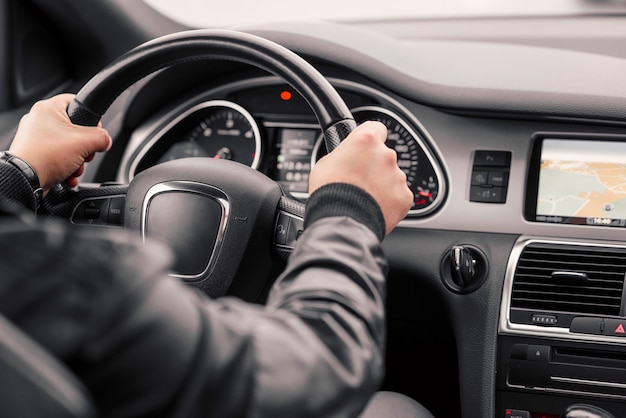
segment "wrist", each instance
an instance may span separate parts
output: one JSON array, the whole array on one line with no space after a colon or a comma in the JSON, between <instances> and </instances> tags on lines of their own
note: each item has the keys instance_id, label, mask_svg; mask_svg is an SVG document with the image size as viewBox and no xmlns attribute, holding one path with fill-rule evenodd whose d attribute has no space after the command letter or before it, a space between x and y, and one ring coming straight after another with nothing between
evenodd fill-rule
<instances>
[{"instance_id":1,"label":"wrist","mask_svg":"<svg viewBox=\"0 0 626 418\"><path fill-rule=\"evenodd\" d=\"M30 164L21 158L14 155L8 151L0 152L0 163L8 164L14 167L26 180L32 189L32 191L35 201L35 209L38 209L43 199L43 190L40 184L39 178L36 172Z\"/></svg>"},{"instance_id":2,"label":"wrist","mask_svg":"<svg viewBox=\"0 0 626 418\"><path fill-rule=\"evenodd\" d=\"M346 216L352 218L365 225L382 241L385 235L385 220L380 207L373 197L364 190L357 186L346 183L331 183L317 189L310 197L307 203L304 224L305 228L317 220L325 217L342 216Z\"/></svg>"}]
</instances>

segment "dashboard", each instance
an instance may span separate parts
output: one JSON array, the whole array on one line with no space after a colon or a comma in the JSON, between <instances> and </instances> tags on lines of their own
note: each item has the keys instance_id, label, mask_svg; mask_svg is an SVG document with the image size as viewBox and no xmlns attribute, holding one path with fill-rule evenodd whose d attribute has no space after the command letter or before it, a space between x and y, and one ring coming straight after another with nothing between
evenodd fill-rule
<instances>
[{"instance_id":1,"label":"dashboard","mask_svg":"<svg viewBox=\"0 0 626 418\"><path fill-rule=\"evenodd\" d=\"M626 269L626 246L623 241L626 213L626 127L614 122L508 113L475 112L427 105L344 68L318 63L359 121L374 119L386 124L389 134L387 145L395 149L415 198L412 210L383 244L392 268L389 279L390 354L388 361L388 381L424 403L424 394L446 389L450 384L444 376L458 373L461 390L458 401L451 399L448 406L471 411L469 416L493 416L492 404L498 417L507 411L532 413L536 416L555 416L580 397L598 398L594 404L616 413L626 398L623 394L623 354L624 280ZM165 161L192 156L232 159L270 176L295 198L306 202L306 183L311 167L326 153L319 128L307 103L285 84L271 75L247 74L172 98L131 132L117 163L116 181L125 185L143 170ZM450 345L416 348L417 357L396 346L396 341L418 330ZM420 373L425 357L437 362L442 378L433 377L429 388L416 384L405 372ZM473 391L476 379L485 383L485 390ZM432 403L427 406L441 415L444 406ZM612 364L618 372L607 372L605 364ZM142 91L162 81L147 82ZM419 305L421 314L417 316L411 307ZM489 384L495 386L495 402Z\"/></svg>"},{"instance_id":2,"label":"dashboard","mask_svg":"<svg viewBox=\"0 0 626 418\"><path fill-rule=\"evenodd\" d=\"M387 145L396 150L399 164L415 197L413 206L402 226L408 227L428 227L447 230L460 230L599 239L619 239L626 220L623 207L624 190L621 186L623 167L619 157L626 141L626 131L616 124L571 122L566 119L519 116L501 116L496 118L423 105L367 80L354 81L354 75L340 73L329 78L349 106L357 121L378 120L386 125L389 133ZM135 129L124 148L115 174L117 183L127 184L139 172L164 161L194 156L229 159L242 163L266 174L297 199L305 201L309 170L326 152L319 126L307 103L290 87L271 76L254 76L227 82L183 98L176 98L174 106L166 106ZM579 210L588 198L593 200L587 211Z\"/></svg>"},{"instance_id":3,"label":"dashboard","mask_svg":"<svg viewBox=\"0 0 626 418\"><path fill-rule=\"evenodd\" d=\"M626 370L621 357L625 339L616 331L623 317L626 247L623 242L626 213L626 127L608 112L606 118L575 116L582 109L577 105L560 116L533 103L532 112L524 111L524 98L513 98L498 110L468 110L468 106L437 105L418 84L397 83L402 77L378 77L370 66L357 72L358 63L333 64L316 49L316 41L308 50L311 62L327 76L359 122L372 118L386 124L389 134L387 145L394 148L415 198L409 215L382 243L390 263L388 306L390 342L386 384L423 402L439 416L446 416L447 408L463 410L464 416L505 416L506 411L524 411L540 416L555 416L581 396L598 400L594 403L616 413L626 399L621 388L626 382L603 369L605 363ZM145 81L121 105L126 118L138 119L125 141L117 141L117 160L98 165L115 168L115 182L127 185L140 172L165 161L196 155L237 161L266 174L296 199L305 202L309 169L326 153L317 120L306 102L287 85L270 75L237 67L226 76L214 78L200 70L170 70ZM437 363L440 373L427 384L416 384L412 376L422 373L425 357ZM461 386L457 399L453 395L446 405L428 401L429 396L450 388L449 375ZM437 343L416 347L404 340L418 329ZM169 94L156 104L148 100L165 85L171 85ZM483 106L497 106L486 89ZM140 118L133 106L151 109Z\"/></svg>"},{"instance_id":4,"label":"dashboard","mask_svg":"<svg viewBox=\"0 0 626 418\"><path fill-rule=\"evenodd\" d=\"M626 219L626 71L623 17L590 16L565 18L462 19L341 24L297 22L239 28L289 47L314 65L334 85L358 121L374 119L388 126L388 145L395 149L415 198L410 213L382 243L389 265L387 305L388 340L385 388L411 395L439 417L557 417L571 404L582 401L605 408L617 417L625 417L626 357L625 235ZM188 64L158 72L131 87L115 101L101 122L115 138L113 148L86 165L84 188L103 185L127 186L141 172L166 161L201 156L237 161L267 175L298 200L305 202L307 175L325 152L318 124L307 103L288 86L266 72L231 63L213 62ZM119 228L125 189L115 187L116 197L107 202ZM99 205L88 197L83 206Z\"/></svg>"}]
</instances>

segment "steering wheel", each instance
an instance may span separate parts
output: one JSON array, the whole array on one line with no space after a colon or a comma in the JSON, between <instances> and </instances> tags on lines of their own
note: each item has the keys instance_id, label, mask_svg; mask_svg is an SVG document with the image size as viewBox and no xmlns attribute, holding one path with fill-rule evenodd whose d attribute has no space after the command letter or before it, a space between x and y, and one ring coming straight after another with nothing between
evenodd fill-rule
<instances>
[{"instance_id":1,"label":"steering wheel","mask_svg":"<svg viewBox=\"0 0 626 418\"><path fill-rule=\"evenodd\" d=\"M192 283L214 298L237 289L235 293L245 299L253 299L265 284L261 279L271 268L271 259L278 254L284 257L289 254L302 227L304 204L288 198L278 184L261 173L240 163L212 158L186 158L157 165L138 174L123 191L123 226L140 232L144 240L152 237L163 240L172 247L177 257L172 275ZM324 134L326 145L329 152L355 128L356 124L346 104L329 82L310 64L293 52L273 42L250 34L226 30L192 30L158 38L134 48L98 73L79 91L67 110L72 123L94 127L115 99L132 84L158 70L183 62L218 59L231 60L256 66L281 78L304 97L315 114ZM66 207L71 207L71 213L87 213L96 201L101 208L103 199L110 208L113 204L110 188L102 187L63 199Z\"/></svg>"}]
</instances>

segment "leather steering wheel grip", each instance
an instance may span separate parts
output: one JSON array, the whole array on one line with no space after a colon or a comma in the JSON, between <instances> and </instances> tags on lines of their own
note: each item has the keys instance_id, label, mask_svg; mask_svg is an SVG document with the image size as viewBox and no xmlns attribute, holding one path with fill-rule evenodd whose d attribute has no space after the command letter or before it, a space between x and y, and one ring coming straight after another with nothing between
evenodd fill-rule
<instances>
[{"instance_id":1,"label":"leather steering wheel grip","mask_svg":"<svg viewBox=\"0 0 626 418\"><path fill-rule=\"evenodd\" d=\"M144 77L164 68L180 63L199 60L222 59L231 60L252 65L265 70L281 78L305 98L314 112L325 135L327 148L331 152L356 126L352 114L343 100L329 82L305 60L290 50L271 41L251 34L229 30L202 30L185 31L164 36L145 43L131 50L113 62L97 74L79 91L66 110L73 124L88 126L96 126L103 115L117 97L130 86Z\"/></svg>"}]
</instances>

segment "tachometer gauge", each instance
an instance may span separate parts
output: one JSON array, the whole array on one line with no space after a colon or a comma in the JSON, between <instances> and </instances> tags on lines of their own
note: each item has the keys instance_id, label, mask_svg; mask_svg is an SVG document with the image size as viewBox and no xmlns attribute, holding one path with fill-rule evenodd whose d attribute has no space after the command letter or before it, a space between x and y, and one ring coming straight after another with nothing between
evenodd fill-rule
<instances>
[{"instance_id":1,"label":"tachometer gauge","mask_svg":"<svg viewBox=\"0 0 626 418\"><path fill-rule=\"evenodd\" d=\"M395 113L387 109L376 106L366 106L351 110L358 124L368 120L374 120L382 123L388 128L388 136L385 144L396 151L398 165L407 177L407 183L414 195L413 205L409 212L409 216L418 216L430 213L438 207L443 198L444 190L441 171L437 162L420 135L411 126ZM320 140L319 148L315 155L316 160L326 153L322 140Z\"/></svg>"}]
</instances>

